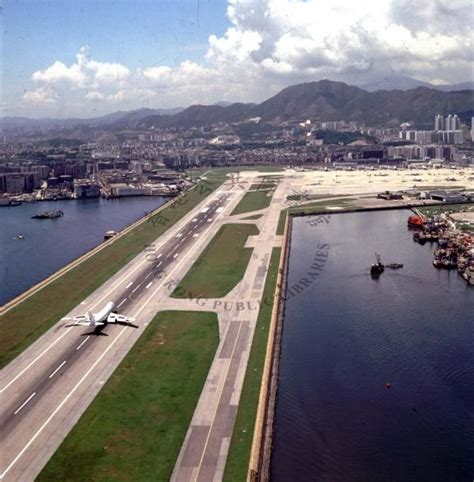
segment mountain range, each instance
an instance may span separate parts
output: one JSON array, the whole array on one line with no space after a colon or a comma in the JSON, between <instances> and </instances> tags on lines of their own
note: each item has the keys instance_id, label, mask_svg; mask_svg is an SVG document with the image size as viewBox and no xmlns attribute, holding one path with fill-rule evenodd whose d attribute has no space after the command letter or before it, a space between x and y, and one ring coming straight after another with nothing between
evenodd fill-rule
<instances>
[{"instance_id":1,"label":"mountain range","mask_svg":"<svg viewBox=\"0 0 474 482\"><path fill-rule=\"evenodd\" d=\"M253 118L261 118L260 122L268 122L275 123L309 118L322 121L342 120L362 122L371 125L397 125L403 122L411 122L420 128L431 126L435 114L458 114L465 122L470 121L470 116L474 114L474 89L468 89L445 92L431 87L420 86L412 89L382 90L371 91L362 88L328 80L322 80L287 87L276 95L259 104L233 103L234 104L220 103L212 105L193 105L185 109L141 109L125 112L118 112L90 119L33 119L13 117L0 118L0 127L6 133L19 130L39 130L45 132L83 129L89 135L92 130L112 132L133 129L139 130L162 127L199 127L220 122L235 123L244 123Z\"/></svg>"}]
</instances>

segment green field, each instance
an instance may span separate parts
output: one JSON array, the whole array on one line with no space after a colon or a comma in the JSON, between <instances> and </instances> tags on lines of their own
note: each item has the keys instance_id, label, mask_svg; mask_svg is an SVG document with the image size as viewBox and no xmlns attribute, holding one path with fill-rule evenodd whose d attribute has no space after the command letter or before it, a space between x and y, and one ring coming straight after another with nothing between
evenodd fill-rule
<instances>
[{"instance_id":1,"label":"green field","mask_svg":"<svg viewBox=\"0 0 474 482\"><path fill-rule=\"evenodd\" d=\"M150 244L225 181L225 175L213 177L200 183L193 189L187 192L146 222L141 224L99 252L39 291L0 318L0 326L2 333L0 344L0 367L4 366L40 336L55 323L143 250L145 246Z\"/></svg>"},{"instance_id":2,"label":"green field","mask_svg":"<svg viewBox=\"0 0 474 482\"><path fill-rule=\"evenodd\" d=\"M222 297L229 293L243 277L252 253L253 249L244 247L248 236L257 235L259 231L254 224L225 224L220 229L171 295L175 298L217 298Z\"/></svg>"},{"instance_id":3,"label":"green field","mask_svg":"<svg viewBox=\"0 0 474 482\"><path fill-rule=\"evenodd\" d=\"M252 191L246 193L241 200L234 210L231 214L233 215L242 214L259 210L269 207L272 197L272 191Z\"/></svg>"},{"instance_id":4,"label":"green field","mask_svg":"<svg viewBox=\"0 0 474 482\"><path fill-rule=\"evenodd\" d=\"M258 214L256 215L252 215L248 217L242 218L242 220L254 220L259 219L264 215L262 214Z\"/></svg>"},{"instance_id":5,"label":"green field","mask_svg":"<svg viewBox=\"0 0 474 482\"><path fill-rule=\"evenodd\" d=\"M264 182L260 182L262 183L252 184L249 189L252 190L271 190L276 188L277 184L276 183Z\"/></svg>"},{"instance_id":6,"label":"green field","mask_svg":"<svg viewBox=\"0 0 474 482\"><path fill-rule=\"evenodd\" d=\"M428 216L432 216L437 215L444 213L448 213L449 214L459 212L474 212L474 203L460 203L458 204L444 204L429 206L424 206L416 207L419 211Z\"/></svg>"},{"instance_id":7,"label":"green field","mask_svg":"<svg viewBox=\"0 0 474 482\"><path fill-rule=\"evenodd\" d=\"M170 477L218 345L218 326L216 313L170 311L159 313L147 328L58 449L36 480L48 482L53 481L164 481Z\"/></svg>"},{"instance_id":8,"label":"green field","mask_svg":"<svg viewBox=\"0 0 474 482\"><path fill-rule=\"evenodd\" d=\"M235 165L237 166L223 167L206 167L186 170L186 174L194 176L201 176L207 173L214 175L222 175L229 174L235 172L251 171L268 172L282 172L285 168L278 166L270 166L266 165L260 166L250 166Z\"/></svg>"},{"instance_id":9,"label":"green field","mask_svg":"<svg viewBox=\"0 0 474 482\"><path fill-rule=\"evenodd\" d=\"M274 248L272 254L265 284L262 302L258 317L249 360L232 437L224 475L224 482L243 482L247 481L247 475L255 422L267 345L275 289L281 252L281 248Z\"/></svg>"},{"instance_id":10,"label":"green field","mask_svg":"<svg viewBox=\"0 0 474 482\"><path fill-rule=\"evenodd\" d=\"M285 222L286 218L287 212L286 210L282 210L280 213L276 233L278 235L283 235L284 233Z\"/></svg>"}]
</instances>

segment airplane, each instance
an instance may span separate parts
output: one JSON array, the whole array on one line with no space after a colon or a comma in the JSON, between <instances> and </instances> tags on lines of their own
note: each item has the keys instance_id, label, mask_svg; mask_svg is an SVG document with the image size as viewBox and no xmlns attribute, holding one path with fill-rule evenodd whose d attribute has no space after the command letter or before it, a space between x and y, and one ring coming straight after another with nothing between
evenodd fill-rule
<instances>
[{"instance_id":1,"label":"airplane","mask_svg":"<svg viewBox=\"0 0 474 482\"><path fill-rule=\"evenodd\" d=\"M71 319L75 322L68 326L75 326L79 325L90 326L99 331L108 324L118 324L131 326L137 328L139 327L131 323L136 320L133 318L118 314L114 309L115 305L111 300L97 313L88 312L84 315L80 315L70 318L63 318L63 320Z\"/></svg>"}]
</instances>

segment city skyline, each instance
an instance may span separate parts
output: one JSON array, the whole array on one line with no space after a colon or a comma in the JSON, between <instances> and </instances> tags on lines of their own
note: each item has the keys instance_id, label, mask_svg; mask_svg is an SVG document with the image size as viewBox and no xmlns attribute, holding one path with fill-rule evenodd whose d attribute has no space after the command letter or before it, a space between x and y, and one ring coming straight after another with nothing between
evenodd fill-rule
<instances>
[{"instance_id":1,"label":"city skyline","mask_svg":"<svg viewBox=\"0 0 474 482\"><path fill-rule=\"evenodd\" d=\"M230 1L141 2L112 1L92 2L84 0L71 5L67 2L49 2L7 1L4 7L4 50L2 115L21 115L35 117L90 117L116 111L145 107L159 108L184 107L194 103L209 104L221 101L259 102L290 84L326 78L361 84L389 76L405 76L435 84L458 83L472 79L472 10L469 1L445 2L418 2L414 6L405 1L366 2L352 6L340 1L327 3L316 1Z\"/></svg>"}]
</instances>

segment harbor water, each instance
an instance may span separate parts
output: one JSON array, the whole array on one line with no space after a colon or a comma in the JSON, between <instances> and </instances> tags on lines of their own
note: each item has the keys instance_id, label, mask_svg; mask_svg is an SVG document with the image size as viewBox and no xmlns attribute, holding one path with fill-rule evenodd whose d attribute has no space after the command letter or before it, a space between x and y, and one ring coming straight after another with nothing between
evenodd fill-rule
<instances>
[{"instance_id":1,"label":"harbor water","mask_svg":"<svg viewBox=\"0 0 474 482\"><path fill-rule=\"evenodd\" d=\"M419 245L413 242L407 223L408 210L336 214L321 222L310 222L315 217L301 217L294 220L289 266L289 279L281 351L270 479L274 482L298 481L351 482L449 482L474 480L474 292L456 271L438 270L432 266L434 244ZM403 270L387 270L375 281L369 274L371 264L375 262L375 252L380 253L384 263L403 263Z\"/></svg>"},{"instance_id":2,"label":"harbor water","mask_svg":"<svg viewBox=\"0 0 474 482\"><path fill-rule=\"evenodd\" d=\"M130 198L53 201L34 203L27 203L14 207L0 207L0 306L78 257L101 243L107 230L119 231L142 217L149 212L166 202L166 197L136 197ZM31 218L36 212L62 210L65 216L54 219L37 220Z\"/></svg>"}]
</instances>

